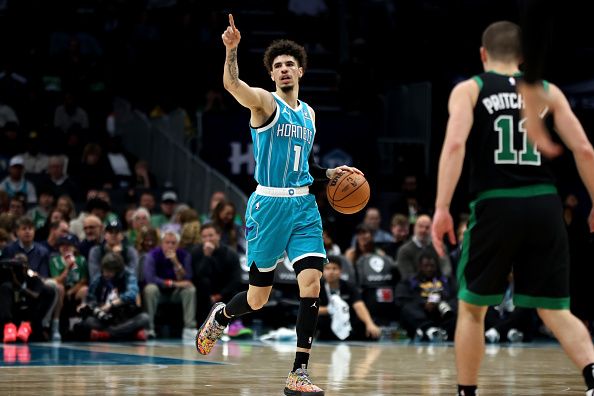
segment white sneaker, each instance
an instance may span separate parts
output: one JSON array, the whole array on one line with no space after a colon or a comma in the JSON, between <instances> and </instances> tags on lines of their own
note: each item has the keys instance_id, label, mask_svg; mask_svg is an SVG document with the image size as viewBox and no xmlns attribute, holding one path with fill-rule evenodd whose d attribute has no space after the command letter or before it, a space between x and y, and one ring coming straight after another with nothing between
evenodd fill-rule
<instances>
[{"instance_id":1,"label":"white sneaker","mask_svg":"<svg viewBox=\"0 0 594 396\"><path fill-rule=\"evenodd\" d=\"M494 343L498 343L500 340L500 334L495 328L491 328L485 332L485 338L487 342L492 344Z\"/></svg>"},{"instance_id":2,"label":"white sneaker","mask_svg":"<svg viewBox=\"0 0 594 396\"><path fill-rule=\"evenodd\" d=\"M191 328L184 328L182 334L182 340L185 341L190 341L194 342L197 333L197 329Z\"/></svg>"},{"instance_id":3,"label":"white sneaker","mask_svg":"<svg viewBox=\"0 0 594 396\"><path fill-rule=\"evenodd\" d=\"M442 342L446 341L448 336L446 331L444 329L437 327L431 327L426 330L426 335L430 342Z\"/></svg>"},{"instance_id":4,"label":"white sneaker","mask_svg":"<svg viewBox=\"0 0 594 396\"><path fill-rule=\"evenodd\" d=\"M514 328L513 328L509 330L507 334L507 338L510 343L519 343L523 341L524 336L522 332Z\"/></svg>"},{"instance_id":5,"label":"white sneaker","mask_svg":"<svg viewBox=\"0 0 594 396\"><path fill-rule=\"evenodd\" d=\"M149 339L154 339L156 338L156 334L154 329L149 329L149 331L148 329L146 333L148 338Z\"/></svg>"}]
</instances>

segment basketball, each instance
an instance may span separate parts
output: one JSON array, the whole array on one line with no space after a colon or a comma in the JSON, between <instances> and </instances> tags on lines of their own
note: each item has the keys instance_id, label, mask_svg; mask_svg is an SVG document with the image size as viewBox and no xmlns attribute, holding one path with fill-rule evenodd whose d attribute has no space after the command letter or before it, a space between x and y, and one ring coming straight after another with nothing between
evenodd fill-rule
<instances>
[{"instance_id":1,"label":"basketball","mask_svg":"<svg viewBox=\"0 0 594 396\"><path fill-rule=\"evenodd\" d=\"M370 199L370 188L368 183L364 176L355 173L343 172L342 174L331 179L327 186L326 192L328 201L333 208L337 211L344 214L353 214L358 212L364 208Z\"/></svg>"}]
</instances>

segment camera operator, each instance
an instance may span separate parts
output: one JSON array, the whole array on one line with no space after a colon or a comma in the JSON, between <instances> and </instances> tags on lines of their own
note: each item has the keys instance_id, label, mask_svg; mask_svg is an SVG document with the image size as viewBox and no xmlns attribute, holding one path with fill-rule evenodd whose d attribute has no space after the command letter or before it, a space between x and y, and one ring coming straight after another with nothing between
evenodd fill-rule
<instances>
[{"instance_id":1,"label":"camera operator","mask_svg":"<svg viewBox=\"0 0 594 396\"><path fill-rule=\"evenodd\" d=\"M11 259L0 259L0 325L4 325L4 332L3 339L4 343L14 342L18 339L26 343L31 335L34 340L44 341L48 340L47 332L43 331L42 319L52 308L55 297L55 292L52 288L45 285L43 280L33 271L28 268L27 256L23 254L17 254ZM18 330L15 323L19 323Z\"/></svg>"},{"instance_id":2,"label":"camera operator","mask_svg":"<svg viewBox=\"0 0 594 396\"><path fill-rule=\"evenodd\" d=\"M396 291L396 303L401 307L401 323L411 338L436 342L454 339L456 295L452 279L442 275L438 268L438 259L433 251L423 250L418 257L418 273L398 284Z\"/></svg>"},{"instance_id":3,"label":"camera operator","mask_svg":"<svg viewBox=\"0 0 594 396\"><path fill-rule=\"evenodd\" d=\"M95 341L105 341L111 339L131 339L146 340L146 329L149 323L148 315L142 311L136 303L139 291L137 279L134 273L126 270L123 258L118 253L107 252L101 260L101 274L91 282L85 303L78 309L84 318L83 322L76 325L75 329L81 337Z\"/></svg>"}]
</instances>

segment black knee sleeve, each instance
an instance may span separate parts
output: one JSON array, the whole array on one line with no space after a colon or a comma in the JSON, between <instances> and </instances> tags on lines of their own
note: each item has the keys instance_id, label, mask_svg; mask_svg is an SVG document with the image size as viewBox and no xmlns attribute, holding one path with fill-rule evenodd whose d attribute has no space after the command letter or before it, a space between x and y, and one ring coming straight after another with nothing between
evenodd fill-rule
<instances>
[{"instance_id":1,"label":"black knee sleeve","mask_svg":"<svg viewBox=\"0 0 594 396\"><path fill-rule=\"evenodd\" d=\"M233 317L237 317L254 311L249 305L247 299L247 291L243 291L235 295L228 303L225 308L225 312L228 316Z\"/></svg>"}]
</instances>

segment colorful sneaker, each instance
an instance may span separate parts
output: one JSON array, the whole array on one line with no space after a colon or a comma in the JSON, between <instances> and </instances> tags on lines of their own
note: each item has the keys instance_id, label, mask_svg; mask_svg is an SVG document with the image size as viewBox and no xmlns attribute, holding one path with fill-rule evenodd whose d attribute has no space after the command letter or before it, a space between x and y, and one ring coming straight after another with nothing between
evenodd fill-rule
<instances>
[{"instance_id":1,"label":"colorful sneaker","mask_svg":"<svg viewBox=\"0 0 594 396\"><path fill-rule=\"evenodd\" d=\"M288 396L324 396L324 391L320 388L313 384L309 377L309 375L306 368L304 364L300 369L290 372L286 381L286 386L284 390L284 394Z\"/></svg>"},{"instance_id":2,"label":"colorful sneaker","mask_svg":"<svg viewBox=\"0 0 594 396\"><path fill-rule=\"evenodd\" d=\"M241 320L236 320L229 325L228 332L229 337L234 338L238 338L249 337L253 336L253 330L244 326Z\"/></svg>"},{"instance_id":3,"label":"colorful sneaker","mask_svg":"<svg viewBox=\"0 0 594 396\"><path fill-rule=\"evenodd\" d=\"M90 334L90 340L93 341L106 341L110 339L110 333L106 331L102 331L93 329Z\"/></svg>"},{"instance_id":4,"label":"colorful sneaker","mask_svg":"<svg viewBox=\"0 0 594 396\"><path fill-rule=\"evenodd\" d=\"M205 321L197 332L195 342L196 348L200 354L205 355L209 354L217 341L222 335L226 326L222 326L217 323L214 316L222 309L224 309L225 305L224 303L218 303L213 305L209 314Z\"/></svg>"},{"instance_id":5,"label":"colorful sneaker","mask_svg":"<svg viewBox=\"0 0 594 396\"><path fill-rule=\"evenodd\" d=\"M12 323L6 323L4 327L4 343L11 343L16 341L17 334L17 330L16 326Z\"/></svg>"},{"instance_id":6,"label":"colorful sneaker","mask_svg":"<svg viewBox=\"0 0 594 396\"><path fill-rule=\"evenodd\" d=\"M21 342L26 343L28 340L32 332L31 326L29 322L22 322L19 327L17 333L17 337Z\"/></svg>"}]
</instances>

